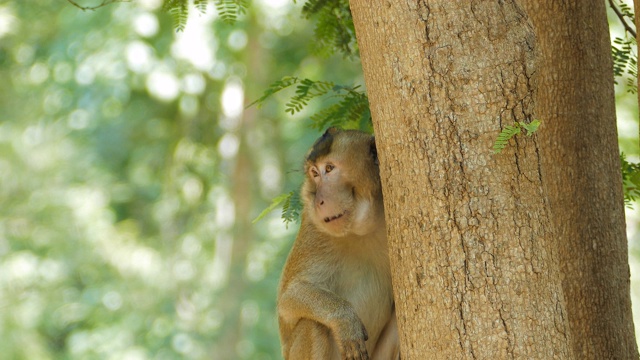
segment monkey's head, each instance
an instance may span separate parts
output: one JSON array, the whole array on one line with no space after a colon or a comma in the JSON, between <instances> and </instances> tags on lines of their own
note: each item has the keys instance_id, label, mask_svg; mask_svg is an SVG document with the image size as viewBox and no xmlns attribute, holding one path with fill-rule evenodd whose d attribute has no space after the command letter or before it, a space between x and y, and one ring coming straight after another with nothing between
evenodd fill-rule
<instances>
[{"instance_id":1,"label":"monkey's head","mask_svg":"<svg viewBox=\"0 0 640 360\"><path fill-rule=\"evenodd\" d=\"M343 236L351 234L365 235L377 229L384 217L377 154L373 135L354 130L341 130L334 128L329 128L314 144L307 154L304 167L306 176L302 191L302 197L306 212L317 228L333 236Z\"/></svg>"}]
</instances>

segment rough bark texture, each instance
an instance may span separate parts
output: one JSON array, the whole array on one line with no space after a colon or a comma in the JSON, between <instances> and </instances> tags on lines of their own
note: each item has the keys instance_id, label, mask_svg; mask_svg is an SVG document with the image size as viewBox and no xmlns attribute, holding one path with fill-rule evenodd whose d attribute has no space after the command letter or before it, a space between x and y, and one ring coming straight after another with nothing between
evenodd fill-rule
<instances>
[{"instance_id":1,"label":"rough bark texture","mask_svg":"<svg viewBox=\"0 0 640 360\"><path fill-rule=\"evenodd\" d=\"M541 171L536 138L520 137L499 155L492 155L491 146L501 127L532 119L536 72L534 32L522 10L512 1L405 1L352 0L351 4L369 96L380 158L394 285L403 359L433 359L492 358L547 359L571 357L570 340L557 260L553 250L554 238L541 182Z\"/></svg>"},{"instance_id":2,"label":"rough bark texture","mask_svg":"<svg viewBox=\"0 0 640 360\"><path fill-rule=\"evenodd\" d=\"M556 240L563 277L563 286L573 341L574 354L581 359L638 359L630 302L630 277L616 126L611 52L605 2L600 0L559 1L522 1L535 29L539 51L537 72L539 89L535 98L536 114L543 122L539 137L541 152L543 180L550 204L556 231Z\"/></svg>"}]
</instances>

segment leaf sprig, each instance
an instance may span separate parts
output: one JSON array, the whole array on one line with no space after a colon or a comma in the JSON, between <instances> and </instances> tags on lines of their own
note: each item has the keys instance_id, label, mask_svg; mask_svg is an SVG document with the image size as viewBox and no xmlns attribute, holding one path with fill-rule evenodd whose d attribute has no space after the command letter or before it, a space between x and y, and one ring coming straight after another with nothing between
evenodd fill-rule
<instances>
[{"instance_id":1,"label":"leaf sprig","mask_svg":"<svg viewBox=\"0 0 640 360\"><path fill-rule=\"evenodd\" d=\"M346 57L350 57L357 56L358 50L353 22L348 0L307 0L302 9L302 13L308 19L316 17L315 40L312 44L312 49L315 53L326 56L330 56L337 52L341 52Z\"/></svg>"},{"instance_id":2,"label":"leaf sprig","mask_svg":"<svg viewBox=\"0 0 640 360\"><path fill-rule=\"evenodd\" d=\"M616 37L612 46L612 51L614 75L614 81L617 85L617 77L622 77L625 73L629 76L626 77L627 91L634 94L638 91L637 83L638 73L637 54L635 53L636 43L635 38L627 37L625 36L624 38Z\"/></svg>"},{"instance_id":3,"label":"leaf sprig","mask_svg":"<svg viewBox=\"0 0 640 360\"><path fill-rule=\"evenodd\" d=\"M624 201L626 206L630 208L632 207L632 203L636 201L640 196L640 164L628 162L624 153L621 153L620 155L622 174L624 193Z\"/></svg>"},{"instance_id":4,"label":"leaf sprig","mask_svg":"<svg viewBox=\"0 0 640 360\"><path fill-rule=\"evenodd\" d=\"M261 212L252 222L254 223L264 218L269 213L279 206L282 206L282 214L281 216L286 226L290 223L299 219L302 208L302 204L299 197L299 193L295 191L290 191L292 192L282 194L273 199L270 205Z\"/></svg>"},{"instance_id":5,"label":"leaf sprig","mask_svg":"<svg viewBox=\"0 0 640 360\"><path fill-rule=\"evenodd\" d=\"M172 18L175 28L177 32L183 31L186 26L187 21L189 12L188 0L165 0L163 4L163 10L167 12Z\"/></svg>"},{"instance_id":6,"label":"leaf sprig","mask_svg":"<svg viewBox=\"0 0 640 360\"><path fill-rule=\"evenodd\" d=\"M308 105L311 100L330 94L329 98L338 99L338 102L316 112L311 118L313 127L320 129L335 125L339 125L344 128L359 128L365 130L371 130L371 118L367 94L357 86L350 86L336 85L332 82L324 81L317 81L288 76L273 83L260 98L247 106L261 105L270 97L279 92L295 85L295 93L285 105L285 111L292 115L301 111Z\"/></svg>"},{"instance_id":7,"label":"leaf sprig","mask_svg":"<svg viewBox=\"0 0 640 360\"><path fill-rule=\"evenodd\" d=\"M220 17L220 19L228 23L234 23L240 15L246 13L248 5L248 0L214 0L214 5ZM183 31L186 25L189 14L189 0L164 0L163 5L163 10L170 14L174 23L174 27L177 32ZM193 3L194 7L202 14L206 13L209 0L194 0Z\"/></svg>"},{"instance_id":8,"label":"leaf sprig","mask_svg":"<svg viewBox=\"0 0 640 360\"><path fill-rule=\"evenodd\" d=\"M287 113L294 114L301 111L308 103L311 99L324 95L335 86L332 82L319 81L315 81L308 79L300 79L296 77L286 76L280 80L273 82L260 98L256 100L247 106L248 107L255 105L261 106L264 102L266 100L275 94L296 84L295 95L285 105Z\"/></svg>"},{"instance_id":9,"label":"leaf sprig","mask_svg":"<svg viewBox=\"0 0 640 360\"><path fill-rule=\"evenodd\" d=\"M333 82L315 81L308 79L301 79L295 91L296 95L292 97L290 101L286 105L286 111L292 115L302 110L307 105L310 100L324 95L334 87Z\"/></svg>"},{"instance_id":10,"label":"leaf sprig","mask_svg":"<svg viewBox=\"0 0 640 360\"><path fill-rule=\"evenodd\" d=\"M509 125L505 126L496 139L493 146L494 154L500 153L508 144L509 140L515 136L521 133L523 128L526 132L526 136L530 136L537 131L541 122L536 119L529 123L521 122L515 122L514 125Z\"/></svg>"},{"instance_id":11,"label":"leaf sprig","mask_svg":"<svg viewBox=\"0 0 640 360\"><path fill-rule=\"evenodd\" d=\"M371 117L367 95L363 92L358 90L360 86L356 86L351 88L343 87L334 87L334 91L339 93L344 91L344 95L340 94L341 99L338 103L318 112L311 117L314 127L321 129L346 123L358 124L360 128L368 128L371 122Z\"/></svg>"},{"instance_id":12,"label":"leaf sprig","mask_svg":"<svg viewBox=\"0 0 640 360\"><path fill-rule=\"evenodd\" d=\"M219 16L224 22L231 23L235 23L240 15L246 13L248 5L248 0L215 0L214 3Z\"/></svg>"}]
</instances>

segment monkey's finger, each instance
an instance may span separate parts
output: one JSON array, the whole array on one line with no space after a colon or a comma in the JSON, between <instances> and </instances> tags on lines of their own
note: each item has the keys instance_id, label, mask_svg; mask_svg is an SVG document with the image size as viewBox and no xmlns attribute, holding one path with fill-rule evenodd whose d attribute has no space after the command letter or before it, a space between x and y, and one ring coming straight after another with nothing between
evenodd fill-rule
<instances>
[{"instance_id":1,"label":"monkey's finger","mask_svg":"<svg viewBox=\"0 0 640 360\"><path fill-rule=\"evenodd\" d=\"M343 358L347 360L369 360L369 358L364 341L355 341L345 345L345 352Z\"/></svg>"},{"instance_id":2,"label":"monkey's finger","mask_svg":"<svg viewBox=\"0 0 640 360\"><path fill-rule=\"evenodd\" d=\"M355 350L354 348L355 357L353 357L357 360L369 360L369 356L367 351L366 346L364 341L359 341L354 344L355 346Z\"/></svg>"},{"instance_id":3,"label":"monkey's finger","mask_svg":"<svg viewBox=\"0 0 640 360\"><path fill-rule=\"evenodd\" d=\"M361 345L360 353L361 355L361 360L369 360L369 356L365 346L363 342Z\"/></svg>"}]
</instances>

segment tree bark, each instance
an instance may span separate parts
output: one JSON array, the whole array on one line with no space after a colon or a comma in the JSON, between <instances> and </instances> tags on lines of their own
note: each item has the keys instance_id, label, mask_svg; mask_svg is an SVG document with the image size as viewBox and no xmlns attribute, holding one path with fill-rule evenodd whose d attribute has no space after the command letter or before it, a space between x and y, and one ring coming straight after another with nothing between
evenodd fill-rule
<instances>
[{"instance_id":1,"label":"tree bark","mask_svg":"<svg viewBox=\"0 0 640 360\"><path fill-rule=\"evenodd\" d=\"M544 123L539 135L541 153L543 181L550 204L556 231L555 241L559 256L564 290L573 341L574 354L580 359L638 359L638 355L631 310L630 293L630 278L616 122L611 53L605 2L598 0L564 1L522 1L535 29L539 53L538 77L539 89L535 97L536 115Z\"/></svg>"},{"instance_id":2,"label":"tree bark","mask_svg":"<svg viewBox=\"0 0 640 360\"><path fill-rule=\"evenodd\" d=\"M403 359L520 358L568 358L572 356L568 326L552 227L541 181L541 164L536 137L519 136L499 155L492 154L491 146L500 129L517 121L530 122L534 117L533 98L536 87L535 36L524 13L514 1L445 1L389 2L366 0L352 0L351 5L371 107L381 168L396 303Z\"/></svg>"}]
</instances>

